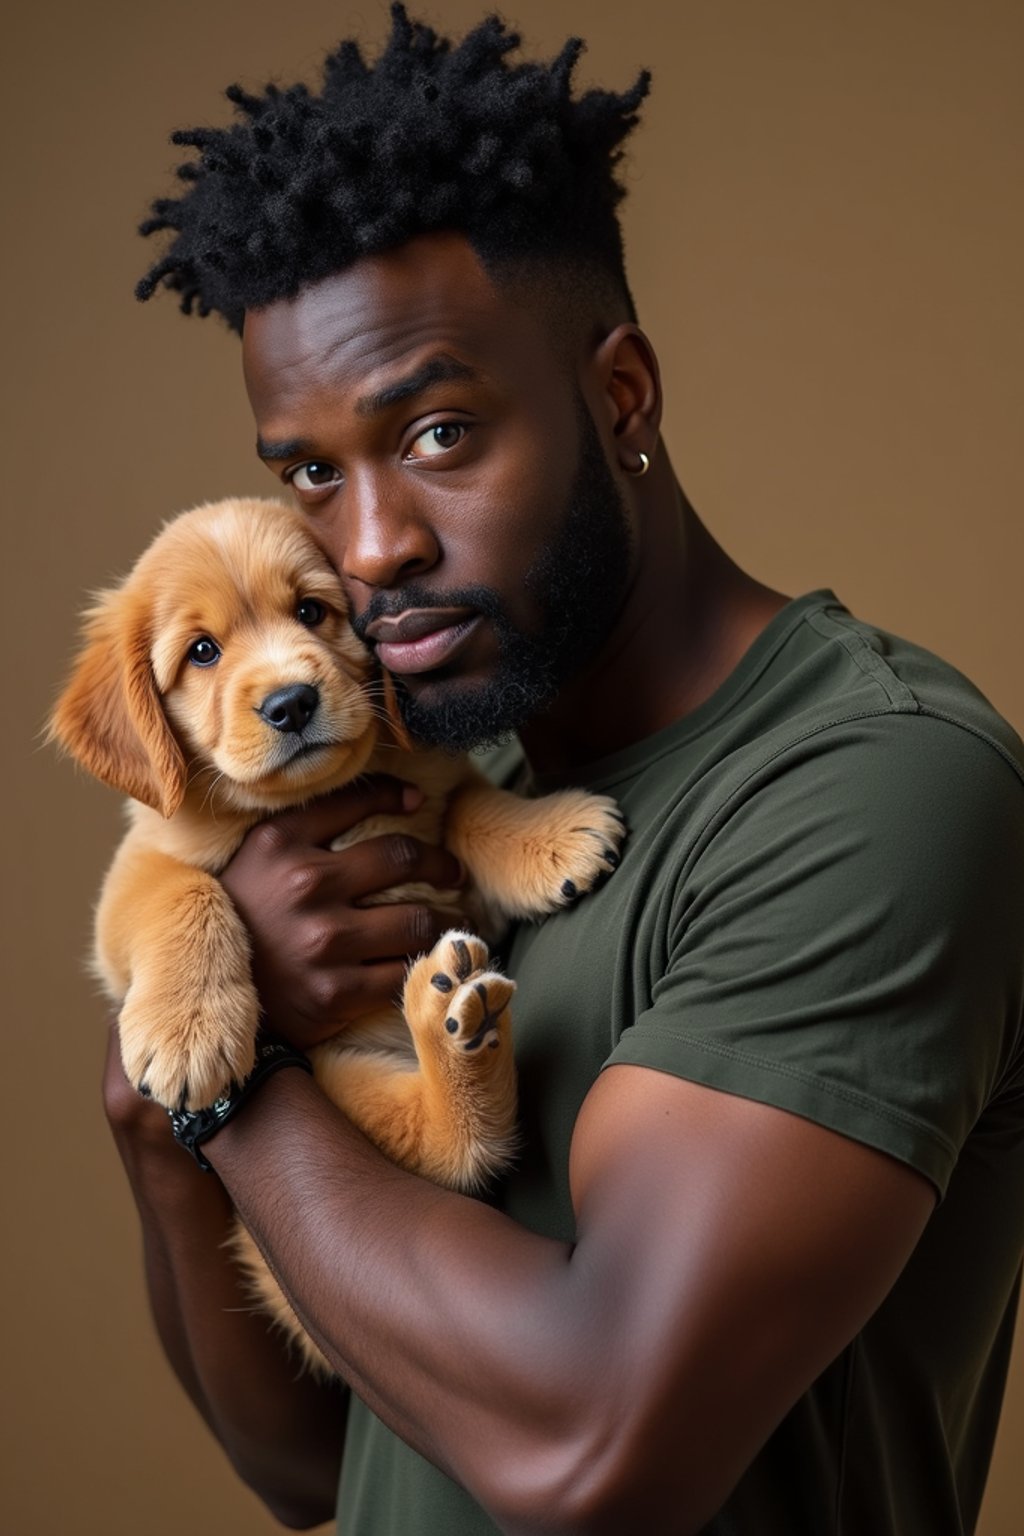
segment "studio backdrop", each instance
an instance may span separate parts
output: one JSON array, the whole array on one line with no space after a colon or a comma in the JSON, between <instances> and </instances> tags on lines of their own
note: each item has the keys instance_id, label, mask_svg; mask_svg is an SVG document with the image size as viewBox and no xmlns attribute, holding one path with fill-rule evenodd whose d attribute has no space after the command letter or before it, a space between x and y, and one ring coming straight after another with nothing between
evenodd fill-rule
<instances>
[{"instance_id":1,"label":"studio backdrop","mask_svg":"<svg viewBox=\"0 0 1024 1536\"><path fill-rule=\"evenodd\" d=\"M167 295L142 308L131 290L153 255L133 231L152 197L173 191L171 128L227 120L226 84L314 78L322 52L355 29L373 45L385 35L386 9L378 0L180 0L172 7L139 0L37 0L5 23L4 133L4 599L8 758L3 933L9 948L3 1046L4 1415L1 1529L22 1536L201 1536L278 1530L233 1475L164 1366L147 1313L132 1203L104 1126L98 1087L107 1016L84 971L91 903L120 826L119 802L40 744L40 730L66 667L85 594L124 572L166 515L201 500L274 489L255 457L235 338L216 320L183 319ZM1024 111L1020 87L1024 10L1016 0L773 0L509 0L531 51L552 55L573 31L589 39L579 81L622 88L647 64L655 83L627 161L625 218L632 287L665 369L667 443L688 496L734 559L789 595L830 585L857 614L929 646L968 673L1020 730L1024 729L1021 409ZM1024 1366L1019 1347L982 1526L983 1536L1017 1536L1024 1508ZM471 0L429 0L418 14L459 33L483 15Z\"/></svg>"}]
</instances>

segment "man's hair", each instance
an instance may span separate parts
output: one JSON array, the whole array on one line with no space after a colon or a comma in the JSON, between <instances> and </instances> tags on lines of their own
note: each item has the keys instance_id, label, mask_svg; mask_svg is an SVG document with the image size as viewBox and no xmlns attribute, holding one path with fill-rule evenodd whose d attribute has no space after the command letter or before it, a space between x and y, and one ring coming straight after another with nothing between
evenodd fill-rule
<instances>
[{"instance_id":1,"label":"man's hair","mask_svg":"<svg viewBox=\"0 0 1024 1536\"><path fill-rule=\"evenodd\" d=\"M591 296L610 294L635 319L624 270L622 238L615 210L625 193L614 174L651 77L645 70L622 95L593 88L574 101L570 81L584 43L571 37L551 65L507 62L521 40L496 15L487 18L455 46L393 4L391 35L375 64L367 63L354 39L345 41L325 61L322 91L316 95L301 83L282 90L271 83L256 97L234 84L225 92L241 119L226 128L199 128L173 133L172 142L199 150L176 174L189 185L182 197L157 199L139 232L175 231L174 239L135 289L139 299L149 299L160 284L179 293L183 312L216 313L241 332L245 311L296 295L301 288L433 230L463 233L489 270L515 272L538 264L569 271Z\"/></svg>"}]
</instances>

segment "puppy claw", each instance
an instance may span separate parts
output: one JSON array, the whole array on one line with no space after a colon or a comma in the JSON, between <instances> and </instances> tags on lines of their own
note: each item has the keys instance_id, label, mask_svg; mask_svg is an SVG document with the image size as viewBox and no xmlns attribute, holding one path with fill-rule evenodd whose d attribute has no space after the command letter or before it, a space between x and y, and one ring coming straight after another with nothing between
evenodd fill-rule
<instances>
[{"instance_id":1,"label":"puppy claw","mask_svg":"<svg viewBox=\"0 0 1024 1536\"><path fill-rule=\"evenodd\" d=\"M460 936L452 939L451 943L454 954L454 968L457 978L461 981L465 981L473 968L469 950L465 941Z\"/></svg>"}]
</instances>

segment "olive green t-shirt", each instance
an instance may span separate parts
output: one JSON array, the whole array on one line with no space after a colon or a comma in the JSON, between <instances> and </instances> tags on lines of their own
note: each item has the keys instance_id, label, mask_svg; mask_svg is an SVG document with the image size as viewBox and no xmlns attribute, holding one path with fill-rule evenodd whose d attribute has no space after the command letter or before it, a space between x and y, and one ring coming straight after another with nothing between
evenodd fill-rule
<instances>
[{"instance_id":1,"label":"olive green t-shirt","mask_svg":"<svg viewBox=\"0 0 1024 1536\"><path fill-rule=\"evenodd\" d=\"M583 1099L604 1065L635 1063L783 1108L892 1155L926 1175L941 1197L920 1243L881 1309L783 1420L707 1530L707 1536L947 1536L972 1530L986 1476L1009 1355L1024 1246L1024 758L1022 743L963 676L924 651L852 618L831 593L817 592L786 605L711 699L686 718L594 766L582 782L619 800L630 829L621 866L606 885L571 910L515 930L506 961L518 984L514 1021L521 1099L522 1157L492 1198L513 1218L536 1232L568 1241L575 1235L567 1172L572 1127ZM361 1403L353 1401L338 1504L343 1536L477 1536L497 1528L467 1495L389 1432ZM508 782L521 760L512 748L493 767Z\"/></svg>"}]
</instances>

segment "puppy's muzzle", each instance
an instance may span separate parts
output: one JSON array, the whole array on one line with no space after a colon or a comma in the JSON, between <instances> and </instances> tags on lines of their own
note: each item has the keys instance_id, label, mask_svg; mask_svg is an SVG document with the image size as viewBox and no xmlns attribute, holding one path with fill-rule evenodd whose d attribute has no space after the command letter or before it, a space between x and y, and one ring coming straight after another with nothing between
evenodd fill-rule
<instances>
[{"instance_id":1,"label":"puppy's muzzle","mask_svg":"<svg viewBox=\"0 0 1024 1536\"><path fill-rule=\"evenodd\" d=\"M277 689L268 695L255 710L263 720L274 729L284 734L301 732L313 717L319 705L319 693L317 688L308 684L293 684Z\"/></svg>"}]
</instances>

